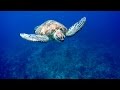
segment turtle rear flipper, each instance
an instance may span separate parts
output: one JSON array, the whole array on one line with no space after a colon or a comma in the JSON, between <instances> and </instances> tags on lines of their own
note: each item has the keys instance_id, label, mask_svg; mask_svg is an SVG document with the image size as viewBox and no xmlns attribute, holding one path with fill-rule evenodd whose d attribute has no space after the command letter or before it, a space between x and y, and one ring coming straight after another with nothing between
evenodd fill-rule
<instances>
[{"instance_id":1,"label":"turtle rear flipper","mask_svg":"<svg viewBox=\"0 0 120 90\"><path fill-rule=\"evenodd\" d=\"M76 22L73 26L72 25L66 33L66 36L72 36L73 35L81 29L84 25L86 21L86 17L83 17L80 21Z\"/></svg>"},{"instance_id":2,"label":"turtle rear flipper","mask_svg":"<svg viewBox=\"0 0 120 90\"><path fill-rule=\"evenodd\" d=\"M25 39L31 41L37 41L46 42L50 39L45 35L41 35L31 34L20 33L20 36Z\"/></svg>"}]
</instances>

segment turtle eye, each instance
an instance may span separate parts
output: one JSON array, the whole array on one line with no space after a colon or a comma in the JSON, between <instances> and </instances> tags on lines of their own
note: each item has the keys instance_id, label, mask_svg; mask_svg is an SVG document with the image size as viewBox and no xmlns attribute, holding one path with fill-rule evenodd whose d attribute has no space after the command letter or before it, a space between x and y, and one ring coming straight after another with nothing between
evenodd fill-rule
<instances>
[{"instance_id":1,"label":"turtle eye","mask_svg":"<svg viewBox=\"0 0 120 90\"><path fill-rule=\"evenodd\" d=\"M61 28L60 29L63 33L63 28Z\"/></svg>"}]
</instances>

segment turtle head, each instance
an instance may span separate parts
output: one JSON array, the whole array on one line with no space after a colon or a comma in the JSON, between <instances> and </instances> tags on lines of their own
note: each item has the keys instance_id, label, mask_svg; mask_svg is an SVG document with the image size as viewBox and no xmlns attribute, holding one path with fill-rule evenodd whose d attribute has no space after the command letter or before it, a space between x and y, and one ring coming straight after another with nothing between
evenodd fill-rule
<instances>
[{"instance_id":1,"label":"turtle head","mask_svg":"<svg viewBox=\"0 0 120 90\"><path fill-rule=\"evenodd\" d=\"M65 36L61 30L57 30L54 34L54 39L58 41L63 42L65 37Z\"/></svg>"}]
</instances>

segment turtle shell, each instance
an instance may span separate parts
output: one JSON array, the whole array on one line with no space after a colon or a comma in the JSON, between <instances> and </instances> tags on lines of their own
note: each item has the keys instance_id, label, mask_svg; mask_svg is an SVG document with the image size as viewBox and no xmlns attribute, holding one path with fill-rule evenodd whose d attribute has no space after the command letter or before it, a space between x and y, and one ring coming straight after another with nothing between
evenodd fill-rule
<instances>
[{"instance_id":1,"label":"turtle shell","mask_svg":"<svg viewBox=\"0 0 120 90\"><path fill-rule=\"evenodd\" d=\"M49 20L40 25L35 28L35 34L46 35L50 35L55 34L53 33L57 30L60 30L65 34L67 30L67 28L62 24L56 21L52 20Z\"/></svg>"}]
</instances>

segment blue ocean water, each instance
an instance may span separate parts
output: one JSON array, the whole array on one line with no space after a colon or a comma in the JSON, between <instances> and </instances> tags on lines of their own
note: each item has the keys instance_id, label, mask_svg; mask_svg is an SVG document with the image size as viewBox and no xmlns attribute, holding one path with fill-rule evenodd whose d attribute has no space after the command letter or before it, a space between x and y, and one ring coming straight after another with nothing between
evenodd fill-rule
<instances>
[{"instance_id":1,"label":"blue ocean water","mask_svg":"<svg viewBox=\"0 0 120 90\"><path fill-rule=\"evenodd\" d=\"M0 11L0 41L1 39L0 48L0 78L3 79L59 79L116 79L120 78L120 22L120 11ZM35 42L31 42L23 39L18 35L21 33L34 33L34 28L39 25L48 20L52 19L57 21L63 24L68 28L78 21L85 16L87 20L86 23L82 29L82 30L75 34L74 36L70 37L66 37L64 42L60 43L55 41L47 42L48 43Z\"/></svg>"}]
</instances>

